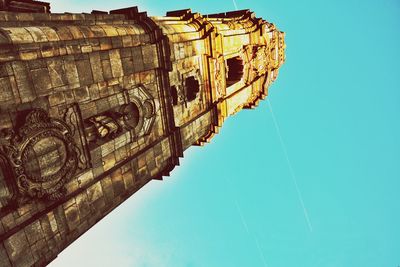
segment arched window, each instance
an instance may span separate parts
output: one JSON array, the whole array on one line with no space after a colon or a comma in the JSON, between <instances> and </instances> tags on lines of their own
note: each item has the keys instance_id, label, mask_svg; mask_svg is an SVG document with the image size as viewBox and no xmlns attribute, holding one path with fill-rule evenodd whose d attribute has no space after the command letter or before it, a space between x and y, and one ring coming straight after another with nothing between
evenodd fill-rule
<instances>
[{"instance_id":1,"label":"arched window","mask_svg":"<svg viewBox=\"0 0 400 267\"><path fill-rule=\"evenodd\" d=\"M185 79L185 85L186 97L187 101L192 101L195 99L196 99L198 92L199 94L200 89L200 85L198 81L199 80L196 80L194 76L189 76L189 77Z\"/></svg>"},{"instance_id":2,"label":"arched window","mask_svg":"<svg viewBox=\"0 0 400 267\"><path fill-rule=\"evenodd\" d=\"M236 56L238 57L231 58L226 60L226 64L228 73L227 78L227 86L230 86L238 82L242 79L243 75L243 71L244 67L243 60L240 58L242 57Z\"/></svg>"}]
</instances>

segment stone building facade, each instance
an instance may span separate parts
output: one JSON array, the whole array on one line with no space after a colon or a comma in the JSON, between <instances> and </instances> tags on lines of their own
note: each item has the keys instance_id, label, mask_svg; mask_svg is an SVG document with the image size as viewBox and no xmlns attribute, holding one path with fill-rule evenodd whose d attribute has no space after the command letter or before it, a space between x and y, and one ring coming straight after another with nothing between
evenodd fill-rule
<instances>
[{"instance_id":1,"label":"stone building facade","mask_svg":"<svg viewBox=\"0 0 400 267\"><path fill-rule=\"evenodd\" d=\"M51 14L49 4L30 0L0 0L0 44L0 266L44 266L53 260L61 251L149 181L164 178L178 164L184 150L193 145L202 145L210 140L227 117L245 108L252 108L267 95L269 86L277 77L279 67L284 63L284 34L276 29L274 25L256 17L252 12L245 10L204 16L187 10L168 12L165 17L150 17L135 7L106 12L94 11L90 14Z\"/></svg>"}]
</instances>

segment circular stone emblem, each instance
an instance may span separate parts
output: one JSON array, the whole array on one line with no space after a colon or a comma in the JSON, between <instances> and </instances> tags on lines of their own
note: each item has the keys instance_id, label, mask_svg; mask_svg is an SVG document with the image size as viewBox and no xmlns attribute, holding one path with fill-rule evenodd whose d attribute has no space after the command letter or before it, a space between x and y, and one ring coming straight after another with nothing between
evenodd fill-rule
<instances>
[{"instance_id":1,"label":"circular stone emblem","mask_svg":"<svg viewBox=\"0 0 400 267\"><path fill-rule=\"evenodd\" d=\"M69 127L62 121L50 118L45 111L39 109L33 111L26 117L26 121L12 141L14 153L11 153L11 162L14 166L14 170L17 176L17 184L21 194L37 198L58 199L62 196L65 183L75 174L78 163L76 148L72 139Z\"/></svg>"},{"instance_id":2,"label":"circular stone emblem","mask_svg":"<svg viewBox=\"0 0 400 267\"><path fill-rule=\"evenodd\" d=\"M51 136L40 139L35 143L31 142L26 148L23 153L23 165L26 173L30 180L37 182L41 182L54 179L65 166L67 158L67 149L65 144L63 140L57 137Z\"/></svg>"}]
</instances>

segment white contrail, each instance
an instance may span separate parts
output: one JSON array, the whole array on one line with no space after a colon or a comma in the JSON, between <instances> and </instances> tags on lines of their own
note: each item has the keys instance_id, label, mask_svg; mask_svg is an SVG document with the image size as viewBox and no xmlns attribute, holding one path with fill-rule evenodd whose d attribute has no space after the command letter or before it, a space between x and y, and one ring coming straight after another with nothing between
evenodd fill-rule
<instances>
[{"instance_id":1,"label":"white contrail","mask_svg":"<svg viewBox=\"0 0 400 267\"><path fill-rule=\"evenodd\" d=\"M235 200L235 204L239 215L241 219L243 226L248 234L250 234L250 232L246 221L244 217L241 209L237 200Z\"/></svg>"},{"instance_id":2,"label":"white contrail","mask_svg":"<svg viewBox=\"0 0 400 267\"><path fill-rule=\"evenodd\" d=\"M265 258L263 253L262 252L261 247L259 243L258 239L255 235L254 238L256 242L258 249L259 252L262 260L265 267L268 267L268 265Z\"/></svg>"},{"instance_id":3,"label":"white contrail","mask_svg":"<svg viewBox=\"0 0 400 267\"><path fill-rule=\"evenodd\" d=\"M253 236L255 243L255 244L260 255L261 260L263 263L264 267L268 267L267 263L266 262L265 256L264 256L257 238L256 239L256 235L252 235L249 228L248 224L244 216L237 197L233 189L233 185L229 177L225 176L226 181L231 192L231 198L233 201L235 205L238 214L241 220L242 225L246 232L249 236Z\"/></svg>"},{"instance_id":4,"label":"white contrail","mask_svg":"<svg viewBox=\"0 0 400 267\"><path fill-rule=\"evenodd\" d=\"M240 206L237 198L233 190L233 187L229 178L227 176L226 179L229 185L231 192L233 196L236 208L239 215L241 219L242 224L245 229L247 233L247 234L251 235L248 225L244 216L243 215L242 210ZM256 236L257 235L254 235L254 239L257 247L257 249L260 255L260 257L263 263L264 267L268 267L265 257L262 251L258 240ZM238 8L237 4L235 0L232 0L232 1L236 11Z\"/></svg>"},{"instance_id":5,"label":"white contrail","mask_svg":"<svg viewBox=\"0 0 400 267\"><path fill-rule=\"evenodd\" d=\"M268 105L271 112L272 117L278 136L283 150L286 158L290 173L296 189L299 201L302 207L304 215L310 231L310 232L314 231L306 208L303 199L302 194L299 188L296 176L292 167L292 165L289 157L288 154L285 143L283 140L280 129L275 116L271 103L267 97L267 99Z\"/></svg>"},{"instance_id":6,"label":"white contrail","mask_svg":"<svg viewBox=\"0 0 400 267\"><path fill-rule=\"evenodd\" d=\"M235 0L232 0L233 4L234 4L235 10L238 10L238 8L237 4Z\"/></svg>"}]
</instances>

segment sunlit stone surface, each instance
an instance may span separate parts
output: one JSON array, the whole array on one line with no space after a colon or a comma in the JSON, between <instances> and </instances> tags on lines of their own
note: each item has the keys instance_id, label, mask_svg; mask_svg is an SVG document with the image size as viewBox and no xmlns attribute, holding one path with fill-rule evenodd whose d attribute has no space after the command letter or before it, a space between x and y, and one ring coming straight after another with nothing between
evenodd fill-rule
<instances>
[{"instance_id":1,"label":"sunlit stone surface","mask_svg":"<svg viewBox=\"0 0 400 267\"><path fill-rule=\"evenodd\" d=\"M256 17L254 13L244 10L218 14L202 15L186 10L168 12L165 17L149 17L134 7L109 12L95 11L90 14L51 14L49 5L43 2L10 0L0 2L0 36L0 242L0 266L43 266L53 260L60 252L102 218L152 179L163 179L178 164L184 150L193 145L200 145L209 142L227 117L245 108L253 108L268 95L268 87L277 77L279 68L284 62L284 34L276 29L274 25Z\"/></svg>"}]
</instances>

